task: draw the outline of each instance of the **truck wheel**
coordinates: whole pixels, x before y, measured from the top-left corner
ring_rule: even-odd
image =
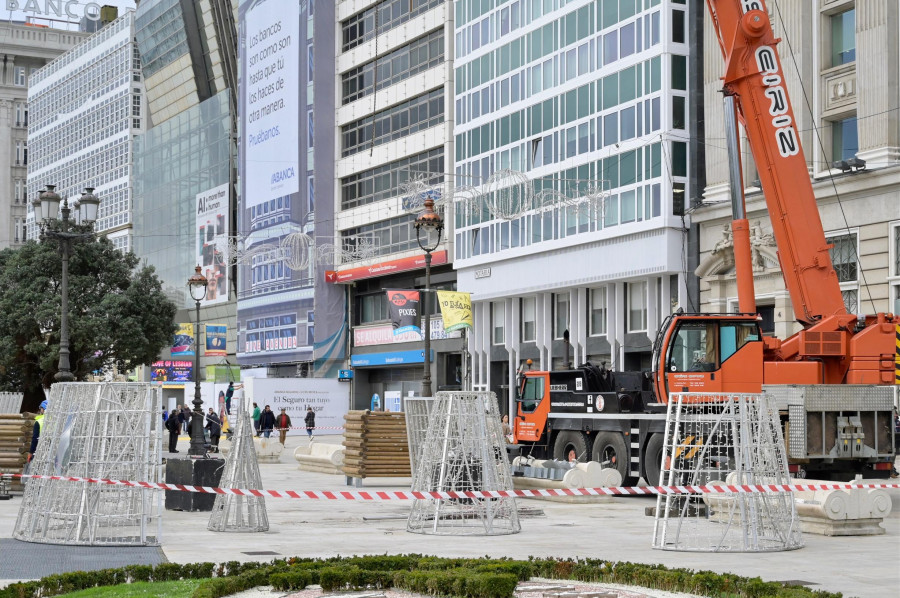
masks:
[[[648,485],[655,486],[660,483],[661,464],[663,449],[663,434],[655,433],[650,436],[644,451],[642,459],[645,480]]]
[[[567,431],[559,433],[554,443],[553,452],[553,459],[561,461],[568,462],[569,451],[574,450],[579,462],[587,462],[589,453],[588,442],[584,434],[577,432]]]
[[[605,467],[614,468],[621,474],[623,486],[634,486],[638,480],[629,475],[630,455],[624,436],[617,432],[599,432],[594,441],[592,456],[592,460],[598,462]]]

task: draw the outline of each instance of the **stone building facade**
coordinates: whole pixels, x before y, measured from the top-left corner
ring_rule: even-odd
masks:
[[[852,313],[900,312],[900,40],[900,3],[836,0],[793,0],[768,7],[775,34],[782,39],[778,48],[821,218],[848,310]],[[700,224],[700,265],[696,271],[701,280],[701,306],[707,312],[736,312],[737,296],[730,231],[731,215],[720,77],[725,67],[715,33],[707,18],[704,30],[705,141],[707,182],[702,207],[695,212],[694,221]],[[797,331],[793,307],[783,282],[767,208],[745,138],[741,140],[748,220],[751,224],[756,298],[766,331],[782,337]]]

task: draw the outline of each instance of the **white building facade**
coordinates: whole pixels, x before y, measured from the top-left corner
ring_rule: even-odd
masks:
[[[473,293],[475,329],[470,345],[475,386],[512,395],[516,370],[529,358],[535,369],[557,369],[589,362],[631,370],[649,367],[652,342],[660,322],[678,306],[697,309],[690,288],[692,241],[688,208],[695,184],[695,155],[689,140],[699,118],[690,30],[703,8],[699,2],[647,0],[604,2],[551,0],[547,2],[464,0],[456,3],[455,112],[456,182],[476,188],[477,208],[456,212],[454,257],[459,289]]]
[[[32,74],[86,37],[84,33],[48,28],[41,28],[13,22],[0,23],[0,54],[2,61],[0,68],[0,249],[19,246],[27,240],[26,223],[28,200],[26,188],[28,157],[27,132],[29,117],[28,102],[28,90]]]
[[[145,111],[140,59],[134,39],[134,11],[128,12],[32,75],[28,98],[30,117],[28,144],[32,158],[28,165],[27,193],[33,199],[46,184],[53,184],[62,197],[74,201],[86,187],[93,187],[101,202],[95,230],[104,234],[122,251],[132,249],[132,150],[133,136],[143,132]],[[32,209],[29,205],[28,238],[36,238],[36,226]]]
[[[336,63],[336,191],[335,239],[339,245],[333,280],[338,284],[350,282],[351,365],[354,369],[354,396],[359,399],[353,408],[366,408],[374,394],[420,395],[423,370],[421,334],[393,337],[385,289],[421,289],[424,285],[424,254],[417,240],[414,224],[422,206],[407,185],[410,178],[420,178],[424,186],[435,189],[449,183],[453,169],[453,1],[443,0],[347,0],[337,3],[335,18],[338,35]],[[459,385],[461,338],[446,338],[433,296],[429,297],[431,320],[431,367],[434,391]],[[452,223],[445,209],[446,230],[440,245],[432,252],[431,289],[455,290],[456,276],[451,267]]]

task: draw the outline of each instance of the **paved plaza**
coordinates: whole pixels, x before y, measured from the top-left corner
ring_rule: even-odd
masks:
[[[879,536],[839,538],[805,534],[805,548],[789,552],[750,554],[719,554],[658,551],[650,548],[654,519],[643,514],[646,507],[655,505],[654,497],[598,497],[589,503],[572,503],[520,498],[519,508],[526,508],[520,534],[494,537],[432,537],[405,532],[410,503],[403,501],[376,502],[281,499],[266,500],[271,531],[262,534],[208,532],[209,512],[164,512],[161,551],[169,562],[270,560],[282,556],[318,557],[339,555],[417,553],[447,556],[538,557],[590,557],[728,572],[775,581],[795,580],[815,589],[843,592],[845,596],[876,597],[897,596],[900,591],[900,491],[892,491],[895,512],[883,523],[887,533]],[[292,450],[307,438],[290,437],[280,463],[260,464],[264,487],[273,490],[350,490],[343,476],[298,471]],[[127,564],[122,552],[113,562],[105,556],[116,549],[30,545],[32,566],[16,558],[15,579],[46,576],[46,562],[85,563],[96,562],[98,568]],[[8,551],[21,497],[0,503],[0,564],[14,553]],[[363,489],[409,489],[409,478],[364,479]],[[153,549],[136,550],[132,563],[155,563]],[[14,577],[0,566],[1,586]],[[184,440],[178,444],[183,457],[188,445]],[[322,440],[340,443],[340,436]]]

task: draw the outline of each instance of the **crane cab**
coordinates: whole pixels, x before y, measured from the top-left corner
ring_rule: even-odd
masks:
[[[667,402],[670,392],[692,392],[727,393],[733,392],[760,393],[763,382],[763,364],[764,344],[758,316],[750,314],[738,314],[718,315],[677,314],[670,318],[667,326],[662,327],[656,345],[655,361],[657,398],[661,402]]]

